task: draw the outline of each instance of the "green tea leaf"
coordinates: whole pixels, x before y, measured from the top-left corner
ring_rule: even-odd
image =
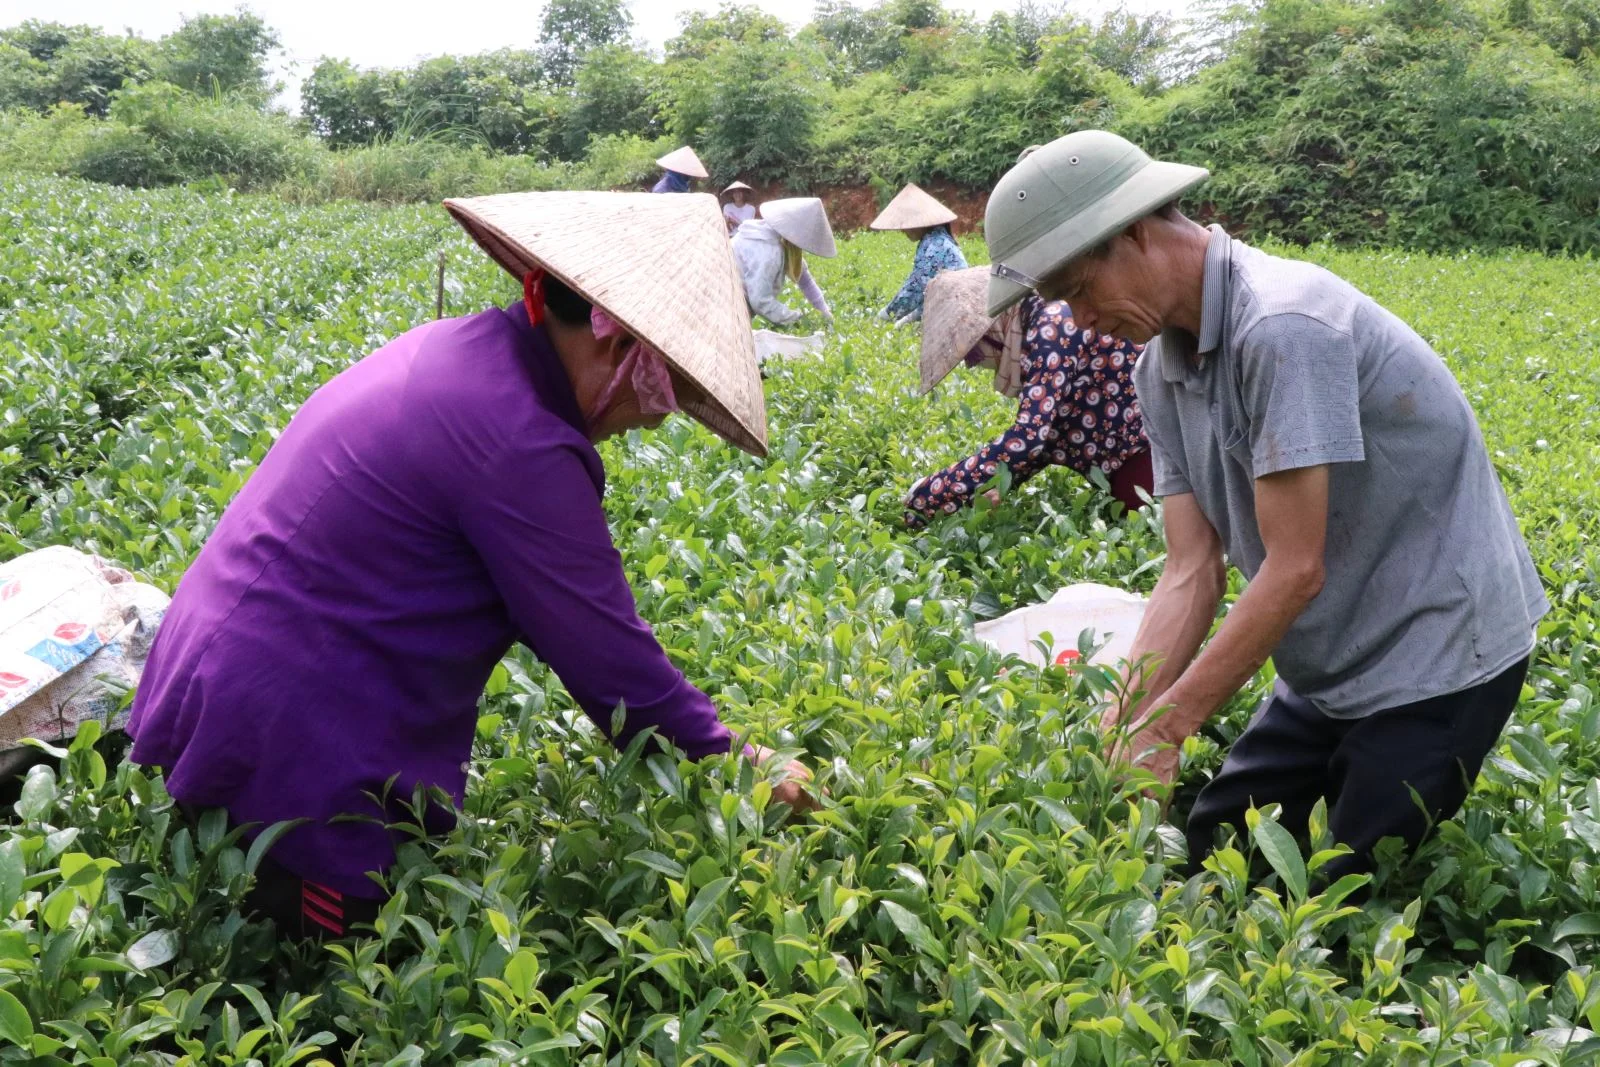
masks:
[[[943,964],[947,959],[946,953],[919,917],[901,905],[891,900],[884,900],[881,907],[894,925],[915,948]]]
[[[177,956],[179,942],[175,932],[168,930],[155,930],[144,935],[130,945],[125,954],[132,965],[140,970],[144,970],[164,966]]]
[[[30,1048],[34,1032],[32,1020],[27,1010],[15,996],[6,990],[0,989],[0,1039],[6,1040],[19,1047]]]
[[[1308,877],[1304,861],[1291,834],[1274,820],[1262,817],[1251,831],[1254,842],[1273,869],[1283,881],[1294,900],[1302,900],[1306,897]]]
[[[684,926],[685,932],[690,932],[698,928],[712,909],[717,905],[726,891],[734,883],[734,878],[725,876],[708,883],[697,893],[685,912]]]
[[[1588,912],[1571,916],[1557,924],[1552,933],[1552,939],[1557,943],[1575,937],[1600,937],[1600,913]]]
[[[25,865],[17,839],[13,837],[0,843],[0,921],[9,916],[21,896],[26,875]]]

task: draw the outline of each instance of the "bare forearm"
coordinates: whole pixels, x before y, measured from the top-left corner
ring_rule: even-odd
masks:
[[[1181,571],[1166,569],[1158,582],[1133,643],[1124,691],[1130,695],[1143,692],[1138,702],[1140,709],[1154,707],[1194,659],[1211,626],[1225,589],[1224,571],[1220,560]]]
[[[1270,556],[1230,612],[1208,647],[1166,690],[1160,703],[1172,705],[1169,734],[1184,737],[1196,731],[1262,667],[1293,623],[1320,591],[1321,574],[1282,565],[1275,567]]]

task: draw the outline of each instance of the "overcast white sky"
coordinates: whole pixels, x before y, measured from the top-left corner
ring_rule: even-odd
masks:
[[[285,51],[279,66],[292,88],[282,103],[298,106],[297,85],[320,56],[329,55],[351,60],[362,66],[402,66],[432,55],[477,53],[503,47],[532,47],[544,5],[537,0],[381,0],[255,0],[245,4],[279,32]],[[32,19],[96,25],[118,33],[128,29],[141,36],[158,37],[176,28],[184,15],[231,12],[239,6],[238,0],[0,0],[0,27]],[[720,0],[630,0],[637,37],[657,48],[677,32],[681,15],[692,10],[715,10]],[[797,25],[809,20],[810,0],[752,0],[761,7]],[[1018,0],[945,0],[949,8],[973,11],[985,19],[995,11],[1014,9]],[[1124,0],[1131,10],[1180,12],[1190,6],[1190,0]],[[1116,0],[1070,0],[1068,9],[1088,15],[1116,6]]]

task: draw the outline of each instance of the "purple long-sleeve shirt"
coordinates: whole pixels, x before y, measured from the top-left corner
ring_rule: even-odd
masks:
[[[479,697],[493,667],[520,640],[553,669],[585,712],[606,732],[619,702],[628,710],[619,744],[650,724],[695,758],[729,750],[730,736],[707,697],[683,678],[639,616],[602,509],[603,466],[589,440],[566,374],[545,336],[517,305],[415,328],[337,376],[305,402],[228,510],[179,586],[155,641],[132,713],[133,759],[166,768],[170,794],[189,805],[226,807],[236,822],[318,819],[285,835],[271,855],[290,871],[358,896],[379,894],[366,873],[392,864],[393,840],[382,827],[363,821],[321,822],[345,813],[386,814],[370,800],[394,775],[390,821],[419,784],[463,796]]]

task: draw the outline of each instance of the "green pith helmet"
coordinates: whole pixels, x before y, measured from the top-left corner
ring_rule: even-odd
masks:
[[[992,264],[988,286],[987,313],[996,316],[1022,299],[1042,279],[1086,251],[1205,180],[1210,173],[1203,168],[1154,160],[1132,143],[1108,131],[1088,130],[1069,134],[1028,152],[1001,178],[988,200],[984,232]]]

